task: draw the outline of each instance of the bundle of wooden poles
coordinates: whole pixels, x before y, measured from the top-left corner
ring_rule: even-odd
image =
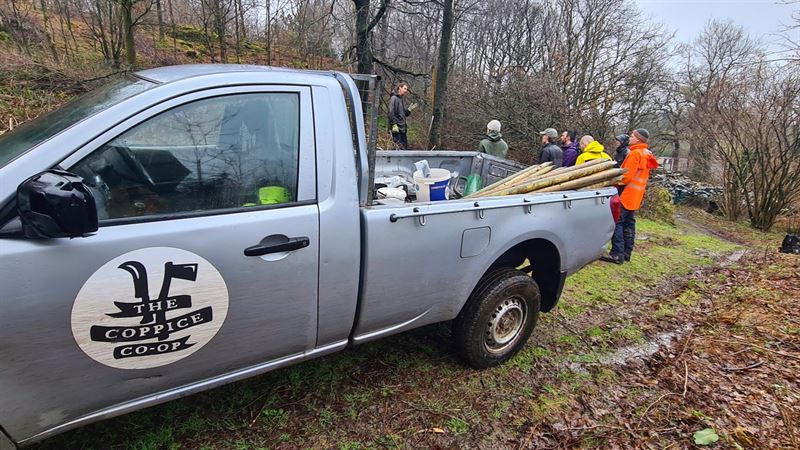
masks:
[[[551,162],[531,166],[473,193],[465,198],[473,198],[495,196],[511,195],[534,192],[538,193],[580,189],[584,188],[593,189],[614,185],[620,180],[627,169],[616,169],[614,161],[596,159],[576,166],[555,168]]]

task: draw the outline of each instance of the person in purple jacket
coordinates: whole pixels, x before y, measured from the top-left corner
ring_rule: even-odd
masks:
[[[561,133],[561,138],[563,154],[563,161],[562,166],[565,167],[574,166],[577,158],[580,153],[579,144],[576,140],[577,134],[577,130],[566,130]]]

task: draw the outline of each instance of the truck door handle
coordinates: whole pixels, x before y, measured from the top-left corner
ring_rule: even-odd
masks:
[[[308,237],[295,237],[293,238],[289,238],[288,241],[275,244],[260,244],[249,247],[244,250],[244,256],[259,256],[272,253],[284,252],[291,251],[307,247],[309,245],[310,241]]]

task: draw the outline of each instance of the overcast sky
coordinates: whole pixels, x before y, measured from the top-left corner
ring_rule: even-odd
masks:
[[[800,9],[800,3],[792,5],[781,4],[780,0],[750,0],[734,1],[712,0],[634,0],[645,14],[666,25],[670,30],[675,32],[675,39],[679,42],[691,42],[702,30],[709,19],[730,20],[744,27],[751,37],[760,38],[768,47],[770,51],[779,51],[782,47],[778,44],[779,38],[770,34],[779,32],[783,27],[792,23],[792,12]],[[796,40],[800,40],[800,30],[794,30],[792,35]]]

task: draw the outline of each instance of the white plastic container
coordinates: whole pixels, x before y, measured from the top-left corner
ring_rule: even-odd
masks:
[[[403,189],[399,188],[387,187],[382,187],[377,190],[378,195],[378,199],[388,199],[386,198],[396,199],[404,203],[406,197],[406,193]]]
[[[437,168],[430,168],[431,172],[429,177],[424,177],[421,171],[414,172],[413,176],[415,184],[417,202],[423,202],[447,200],[447,196],[446,191],[452,175],[449,170]]]

